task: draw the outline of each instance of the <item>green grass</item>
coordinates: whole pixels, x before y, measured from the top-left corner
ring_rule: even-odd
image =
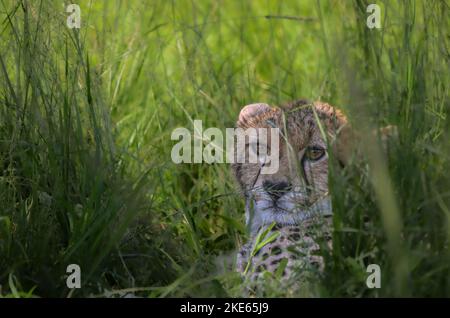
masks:
[[[367,139],[360,147],[366,159],[330,172],[335,228],[332,254],[326,252],[326,274],[291,292],[268,285],[265,296],[322,296],[367,297],[390,296],[450,296],[450,193],[449,46],[448,3],[444,1],[376,1],[382,6],[382,30],[370,30],[365,26],[367,1],[132,1],[81,1],[81,30],[68,30],[63,1],[0,1],[0,247],[0,295],[17,297],[40,296],[73,297],[118,295],[126,290],[151,297],[196,296],[245,296],[247,287],[229,267],[234,251],[245,241],[244,206],[227,164],[173,164],[170,158],[172,130],[178,127],[192,128],[191,119],[202,119],[204,127],[232,128],[241,107],[256,100],[276,104],[302,97],[324,100],[343,109],[356,129]],[[368,132],[388,124],[398,125],[399,137],[391,142],[387,156],[383,155]],[[82,289],[71,291],[65,287],[65,267],[74,262],[82,267]],[[382,289],[366,288],[367,264],[378,263],[382,270]]]

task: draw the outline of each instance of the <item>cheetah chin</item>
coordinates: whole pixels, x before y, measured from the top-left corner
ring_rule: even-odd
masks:
[[[297,226],[310,219],[322,217],[332,217],[332,212],[331,197],[328,195],[318,200],[309,207],[295,207],[291,209],[287,209],[282,207],[274,206],[269,202],[260,203],[259,206],[255,201],[251,202],[252,199],[247,199],[246,206],[246,224],[250,225],[250,232],[253,237],[259,230],[274,223],[280,226]],[[252,209],[252,206],[257,208]]]

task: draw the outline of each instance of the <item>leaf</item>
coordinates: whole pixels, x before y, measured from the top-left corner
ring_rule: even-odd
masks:
[[[288,259],[287,258],[283,258],[280,263],[275,273],[275,278],[276,276],[279,280],[281,278],[284,271],[287,265],[288,261]]]

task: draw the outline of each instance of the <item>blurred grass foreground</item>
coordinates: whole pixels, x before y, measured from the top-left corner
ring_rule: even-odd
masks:
[[[202,119],[204,127],[233,127],[241,106],[260,100],[274,105],[297,98],[322,99],[345,110],[351,123],[361,131],[392,124],[398,126],[399,138],[391,143],[387,157],[363,148],[368,160],[348,166],[342,171],[329,171],[334,213],[333,253],[326,256],[326,273],[296,291],[267,286],[264,296],[283,297],[329,297],[450,296],[450,218],[449,5],[447,1],[237,1],[80,1],[80,29],[68,27],[67,1],[20,1],[0,0],[0,297],[116,297],[131,293],[146,297],[206,296],[211,297],[244,297],[247,286],[229,265],[237,248],[245,241],[244,207],[227,164],[175,164],[170,160],[171,132],[177,127],[192,128],[191,119]],[[82,289],[66,288],[67,265],[78,264],[82,270]],[[378,264],[382,271],[380,288],[370,289],[366,286],[367,264]],[[367,7],[372,2],[381,7],[381,29],[367,27]]]

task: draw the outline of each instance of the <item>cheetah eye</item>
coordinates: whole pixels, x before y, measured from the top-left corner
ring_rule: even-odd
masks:
[[[268,150],[266,145],[262,143],[256,142],[258,143],[252,143],[248,144],[249,149],[254,155],[255,153],[259,164],[263,165],[268,164],[270,163],[270,159],[267,154]]]
[[[304,155],[306,159],[312,161],[316,161],[322,158],[325,154],[325,149],[315,146],[310,146],[306,148],[305,155]]]
[[[257,156],[258,158],[259,156],[259,143],[257,142],[252,143],[246,144],[247,150],[248,152]]]

